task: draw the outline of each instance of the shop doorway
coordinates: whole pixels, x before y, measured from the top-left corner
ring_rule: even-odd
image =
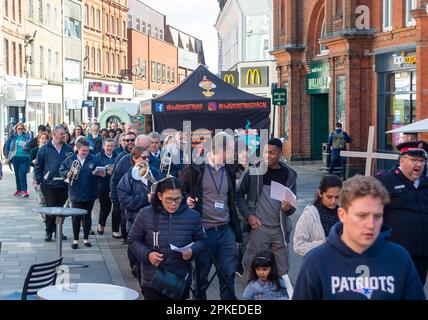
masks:
[[[322,160],[322,144],[328,142],[329,130],[329,94],[316,94],[310,95],[311,109],[311,160]]]

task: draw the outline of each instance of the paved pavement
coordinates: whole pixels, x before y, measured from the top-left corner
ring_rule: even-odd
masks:
[[[36,192],[30,189],[30,196],[26,198],[16,198],[12,196],[15,190],[15,182],[13,173],[4,165],[4,178],[0,182],[0,239],[2,243],[0,255],[0,298],[16,291],[21,291],[29,267],[33,264],[56,259],[56,242],[44,242],[44,223],[38,214],[32,212],[32,208],[38,207]],[[121,244],[120,240],[112,238],[109,218],[105,233],[101,236],[97,234],[89,237],[93,246],[89,248],[84,247],[82,241],[77,250],[71,250],[71,241],[67,240],[63,242],[63,254],[65,262],[76,262],[89,264],[88,269],[71,269],[71,281],[115,284],[132,288],[140,292],[139,285],[130,272],[126,249],[126,245]],[[305,206],[312,201],[316,189],[322,175],[319,169],[322,165],[318,164],[293,166],[298,173],[298,199],[299,207],[296,213],[291,217],[294,225]],[[301,257],[296,256],[290,249],[290,279],[294,284],[301,262]],[[218,282],[216,278],[208,291],[208,299],[218,299]],[[71,240],[72,234],[71,218],[66,218],[64,225],[64,232]],[[92,216],[92,230],[96,230],[98,219],[98,203],[96,202]],[[241,277],[236,280],[236,291],[238,298],[242,293],[245,286]],[[30,183],[30,174],[27,179]]]

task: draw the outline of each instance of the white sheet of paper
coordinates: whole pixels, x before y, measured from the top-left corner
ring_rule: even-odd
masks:
[[[180,248],[175,246],[172,244],[170,244],[170,249],[174,251],[176,251],[182,253],[186,252],[193,246],[194,242],[191,243],[185,246]]]
[[[293,192],[287,187],[281,184],[274,181],[272,181],[271,184],[271,198],[275,200],[281,201],[287,201],[295,208],[297,208],[297,199]]]
[[[104,172],[106,171],[106,167],[101,166],[97,166],[94,171],[95,173],[100,172]]]

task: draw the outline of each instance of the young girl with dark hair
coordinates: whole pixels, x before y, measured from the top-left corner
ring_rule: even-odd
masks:
[[[158,291],[159,289],[150,285],[157,268],[163,268],[186,281],[189,288],[192,280],[192,271],[191,260],[204,251],[206,235],[202,227],[200,215],[194,210],[189,208],[183,199],[181,183],[175,178],[165,178],[157,183],[155,191],[150,206],[143,208],[137,216],[132,227],[129,237],[128,247],[141,264],[141,279],[140,283],[145,300],[170,300],[171,298]],[[189,245],[193,244],[184,252],[179,252],[171,249],[171,245],[181,248]],[[181,299],[187,299],[190,290],[186,289]],[[156,234],[155,229],[156,220],[158,225]]]
[[[242,296],[242,300],[288,300],[289,298],[284,280],[279,276],[274,256],[271,251],[263,251],[258,253],[252,262],[248,284]]]
[[[327,175],[322,178],[313,203],[305,208],[296,225],[293,242],[294,249],[295,253],[303,256],[310,250],[324,243],[333,225],[337,223],[339,220],[337,213],[339,204],[339,194],[342,187],[342,182],[340,178],[334,175]]]

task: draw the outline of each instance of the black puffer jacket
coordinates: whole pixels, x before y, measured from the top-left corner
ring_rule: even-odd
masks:
[[[183,247],[193,242],[192,251],[192,258],[194,258],[205,250],[205,243],[206,236],[202,226],[199,213],[192,209],[190,209],[184,201],[174,214],[170,214],[163,210],[159,213],[155,212],[152,206],[144,207],[137,216],[132,227],[128,240],[128,246],[133,255],[142,263],[142,273],[141,286],[148,287],[153,277],[156,268],[149,261],[148,256],[150,252],[154,251],[153,242],[154,214],[160,214],[159,221],[159,249],[157,251],[164,254],[164,259],[160,266],[177,275],[191,282],[191,260],[183,260],[181,253],[170,250],[170,243],[178,247]]]

